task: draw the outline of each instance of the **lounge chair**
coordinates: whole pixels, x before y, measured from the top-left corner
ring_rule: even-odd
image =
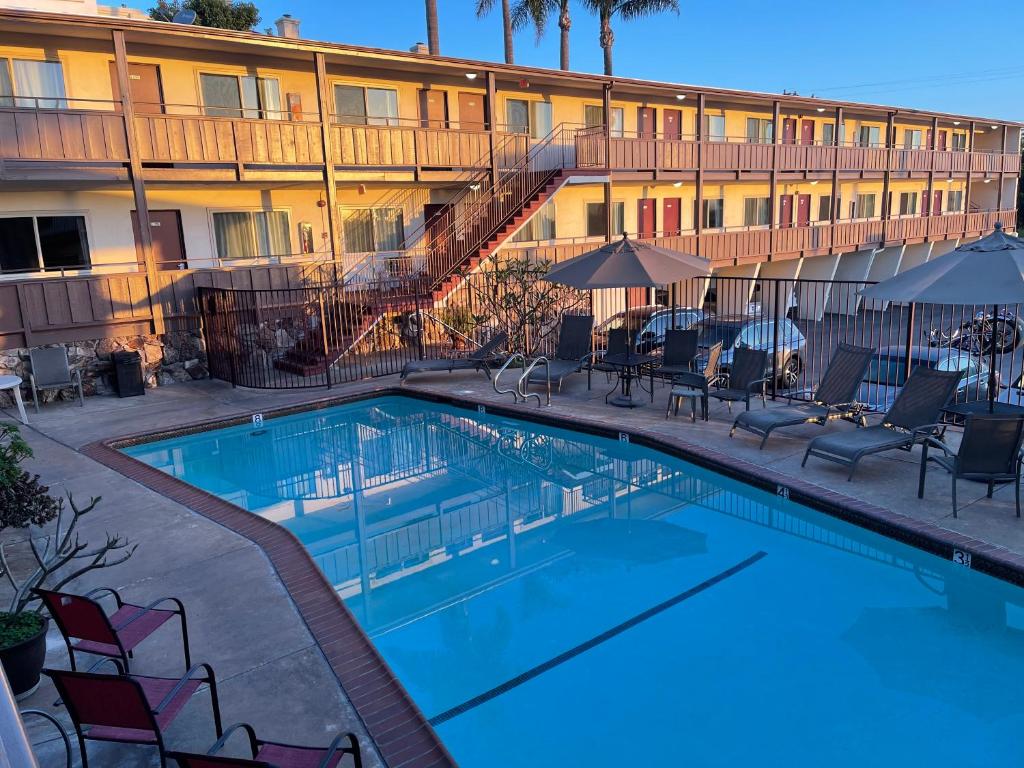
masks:
[[[561,391],[562,382],[569,376],[582,371],[584,366],[592,360],[592,335],[595,318],[591,315],[563,315],[561,322],[557,347],[554,357],[548,360],[548,367],[538,366],[532,371],[524,388],[528,388],[529,384],[544,384],[549,381],[556,386],[557,391]]]
[[[816,437],[809,444],[802,462],[803,467],[810,455],[849,466],[848,480],[852,480],[857,464],[864,456],[895,449],[910,450],[915,444],[923,442],[942,428],[938,422],[943,408],[955,394],[962,376],[962,371],[945,371],[919,366],[914,369],[880,424]]]
[[[720,380],[726,382],[726,386],[710,390],[709,396],[727,403],[730,414],[732,402],[744,402],[746,411],[750,411],[750,400],[756,394],[760,394],[763,407],[766,406],[766,386],[771,378],[765,376],[768,363],[768,350],[757,350],[746,347],[741,347],[734,350],[733,357],[727,376],[723,376]]]
[[[339,768],[346,755],[352,756],[351,767],[361,768],[362,762],[360,749],[357,738],[351,733],[340,734],[325,748],[306,747],[258,739],[252,726],[245,723],[237,723],[229,727],[205,755],[171,751],[167,756],[177,761],[180,768],[265,768],[270,765],[279,768]],[[239,729],[243,730],[248,738],[251,759],[218,755],[232,734]]]
[[[144,606],[125,603],[115,589],[99,588],[82,595],[39,589],[32,590],[42,601],[64,638],[68,651],[71,669],[76,670],[76,653],[80,652],[117,659],[125,671],[129,670],[131,657],[136,647],[174,617],[180,621],[185,667],[191,667],[186,616],[182,603],[175,598],[163,598]],[[104,594],[114,597],[116,611],[108,616],[96,598]]]
[[[194,694],[205,684],[209,686],[216,738],[223,735],[214,671],[204,663],[191,668],[180,678],[166,678],[132,675],[115,675],[86,672],[44,669],[42,673],[50,677],[73,723],[81,752],[82,768],[88,768],[86,740],[154,746],[158,749],[160,767],[167,767],[164,732],[175,721]],[[113,659],[102,659],[99,663],[112,663],[120,670],[120,663]]]
[[[630,343],[629,332],[623,328],[609,330],[607,340],[607,348],[602,351],[594,351],[592,364],[587,366],[588,376],[588,388],[590,387],[592,371],[604,372],[607,378],[619,371],[616,367],[602,362],[602,358],[606,355],[624,355],[628,353]]]
[[[873,354],[871,349],[840,343],[821,379],[817,390],[813,393],[812,402],[756,411],[744,411],[738,415],[730,431],[730,438],[738,428],[762,436],[760,448],[764,446],[773,431],[777,428],[812,423],[823,425],[833,418],[849,418],[859,413],[859,408],[855,400],[856,394],[866,373]]]
[[[676,375],[693,372],[693,363],[698,355],[698,329],[668,329],[665,333],[665,341],[662,350],[662,362],[653,372],[653,376],[671,381]]]
[[[707,421],[709,417],[708,398],[710,388],[719,377],[718,368],[723,345],[719,342],[712,346],[708,352],[703,372],[688,372],[677,375],[674,379],[668,402],[666,420],[672,411],[674,405],[675,415],[678,415],[680,402],[684,398],[689,398],[691,402],[691,420],[696,422],[696,405],[698,398],[701,402],[701,412],[702,420]]]
[[[410,375],[414,373],[437,372],[451,372],[457,370],[483,370],[490,379],[490,366],[495,360],[497,353],[508,342],[508,335],[503,331],[495,334],[492,338],[469,355],[465,357],[423,359],[410,361],[404,365],[399,378],[403,381]]]
[[[966,416],[963,434],[958,451],[954,453],[948,446],[931,436],[923,442],[919,479],[918,498],[923,498],[928,461],[934,462],[948,471],[952,477],[952,494],[953,518],[957,518],[957,479],[965,479],[987,483],[987,497],[992,498],[994,484],[1013,481],[1015,485],[1016,516],[1021,517],[1020,489],[1021,483],[1021,448],[1024,441],[1024,415],[986,415],[970,414]],[[942,455],[930,454],[930,448],[941,450]]]
[[[71,370],[66,347],[61,346],[32,348],[29,352],[31,365],[30,384],[33,396],[35,411],[39,413],[39,391],[72,387],[77,389],[80,405],[84,407],[84,397],[80,370]]]

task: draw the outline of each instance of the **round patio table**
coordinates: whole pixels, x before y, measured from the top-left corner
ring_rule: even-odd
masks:
[[[14,375],[2,375],[0,378],[0,391],[7,390],[11,390],[13,394],[18,411],[21,423],[28,425],[27,417],[23,401],[20,392],[20,388],[23,383],[21,377]]]
[[[616,386],[605,395],[605,402],[620,407],[633,408],[643,406],[642,402],[635,401],[632,396],[632,382],[635,378],[642,388],[642,376],[644,368],[650,368],[659,357],[652,355],[627,352],[615,354],[605,354],[599,361],[613,367],[617,370],[617,379]],[[653,383],[650,392],[651,402],[653,402]],[[621,394],[611,396],[618,389]]]

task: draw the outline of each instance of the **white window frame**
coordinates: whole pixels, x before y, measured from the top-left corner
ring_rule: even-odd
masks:
[[[238,89],[240,106],[237,114],[232,119],[250,119],[285,120],[289,117],[285,96],[282,92],[280,76],[272,75],[265,75],[260,73],[242,72],[235,70],[223,70],[205,67],[196,71],[196,86],[204,116],[207,109],[219,109],[223,110],[228,108],[209,105],[205,103],[203,87],[203,75],[234,77]],[[279,106],[277,110],[268,109],[262,105],[255,110],[260,114],[257,118],[247,118],[245,113],[252,110],[244,105],[243,91],[241,80],[247,77],[254,77],[257,81],[257,93],[259,93],[258,80],[275,81],[277,85]],[[219,117],[217,114],[211,117]]]
[[[343,253],[348,255],[363,253],[394,253],[406,250],[406,231],[405,210],[399,206],[382,206],[338,204],[339,225],[341,232]],[[370,251],[348,251],[344,235],[344,223],[342,218],[345,212],[359,211],[362,210],[370,211],[371,238],[374,248]],[[396,210],[400,212],[402,228],[400,248],[380,250],[376,242],[374,225],[373,212],[382,210]]]
[[[584,225],[585,237],[609,237],[609,235],[594,234],[590,234],[588,230],[589,218],[589,205],[604,205],[604,200],[591,200],[584,202]],[[613,199],[611,202],[612,206],[613,218],[614,220],[614,211],[616,206],[622,205],[622,220],[621,225],[623,230],[626,230],[625,213],[625,201],[620,199],[619,200]],[[613,232],[610,237],[615,238],[621,236],[622,232],[616,233]]]
[[[332,115],[334,121],[346,125],[389,126],[401,126],[401,102],[399,89],[391,85],[335,80],[330,83],[330,91]],[[338,86],[361,89],[363,98],[364,115],[362,123],[350,122],[352,118],[359,117],[354,115],[343,115],[337,114],[337,103],[336,90]],[[372,116],[369,113],[368,90],[377,90],[395,93],[395,115],[386,117]],[[349,121],[340,119],[349,117]]]
[[[624,119],[625,111],[624,107],[612,105],[610,111],[613,116],[618,112],[618,127],[613,122],[610,128],[611,138],[624,138]],[[586,117],[586,112],[588,107],[600,109],[603,114],[603,104],[599,103],[584,103],[583,108],[583,116],[582,121],[584,126],[592,128],[595,127],[601,127],[604,123],[597,125],[588,125]]]
[[[47,109],[68,109],[69,100],[67,93],[67,80],[63,61],[60,57],[54,58],[16,55],[4,53],[0,53],[0,62],[6,69],[11,88],[11,106],[22,108]],[[29,95],[19,94],[19,89],[14,70],[14,61],[56,64],[61,68],[62,97],[45,97],[37,95]],[[57,102],[56,106],[39,105],[42,102]],[[19,104],[19,99],[31,103]]]
[[[89,210],[54,210],[8,211],[0,212],[0,219],[19,218],[31,218],[36,249],[36,260],[38,267],[38,272],[52,273],[56,272],[73,273],[88,271],[99,265],[94,265],[92,261],[92,229]],[[69,267],[46,270],[43,260],[42,250],[37,217],[77,217],[83,219],[86,232],[86,253],[87,263],[79,267]],[[23,276],[34,273],[18,272],[7,272],[0,270],[0,279]]]
[[[243,261],[249,259],[279,259],[295,255],[292,227],[293,219],[291,206],[274,206],[269,208],[260,206],[233,206],[222,208],[208,208],[208,223],[213,260],[218,261]],[[216,230],[214,222],[214,215],[224,213],[262,213],[274,212],[284,213],[289,217],[286,229],[288,234],[288,247],[289,253],[285,254],[262,255],[258,253],[255,225],[252,230],[253,234],[254,256],[235,259],[227,258],[220,255],[217,248]]]

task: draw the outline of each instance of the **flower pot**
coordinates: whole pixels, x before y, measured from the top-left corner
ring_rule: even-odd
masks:
[[[20,642],[6,648],[0,649],[0,662],[6,675],[15,697],[27,696],[33,692],[39,684],[40,674],[44,664],[46,651],[46,637],[48,626],[48,618],[43,617],[41,628],[36,634]]]

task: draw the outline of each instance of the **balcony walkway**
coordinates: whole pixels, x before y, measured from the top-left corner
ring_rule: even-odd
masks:
[[[339,728],[360,733],[370,767],[380,765],[343,691],[264,553],[254,544],[79,453],[79,449],[92,441],[211,419],[221,419],[295,404],[399,386],[395,376],[326,389],[271,392],[236,389],[220,382],[203,381],[151,390],[142,398],[92,397],[82,409],[68,402],[46,406],[24,431],[37,454],[29,467],[57,492],[70,491],[80,498],[101,494],[105,499],[83,526],[84,535],[95,540],[106,529],[121,532],[140,545],[132,560],[108,572],[93,573],[75,584],[79,590],[106,584],[123,590],[129,599],[146,601],[167,594],[181,596],[189,612],[194,659],[210,662],[217,673],[225,722],[248,720],[265,736],[326,744],[330,732]],[[731,420],[724,405],[712,404],[711,422],[692,424],[687,417],[664,419],[667,389],[656,384],[654,404],[630,411],[604,405],[605,378],[597,376],[589,393],[584,375],[571,378],[548,410],[533,404],[514,406],[509,395],[497,396],[482,374],[419,375],[405,388],[461,398],[648,434],[678,446],[710,450],[878,507],[1006,550],[1024,558],[1024,524],[1015,517],[1011,487],[999,488],[989,501],[981,484],[962,483],[960,518],[952,519],[948,478],[932,469],[924,500],[916,499],[917,454],[895,453],[864,459],[852,484],[840,466],[811,459],[806,470],[799,467],[806,441],[823,430],[810,426],[779,431],[761,452],[753,435],[727,436]],[[171,748],[200,748],[213,742],[207,702],[196,701],[170,731]],[[139,672],[178,672],[177,634],[169,630],[138,655]],[[142,748],[93,745],[97,765],[147,766],[152,755]],[[58,759],[59,745],[42,725],[31,723],[32,739],[46,742],[39,752],[43,765]],[[53,711],[54,692],[48,683],[21,705]],[[51,632],[47,664],[67,667],[63,643]],[[22,533],[7,530],[3,540],[13,540]],[[851,424],[837,423],[828,429],[854,429]],[[959,437],[951,430],[951,444]]]

